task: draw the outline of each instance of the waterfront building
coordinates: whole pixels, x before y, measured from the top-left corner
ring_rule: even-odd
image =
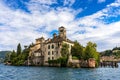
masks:
[[[51,60],[55,60],[61,57],[61,52],[62,44],[65,43],[69,45],[69,58],[72,58],[71,57],[71,48],[74,44],[73,41],[69,40],[66,35],[66,27],[65,29],[62,25],[58,30],[59,30],[58,33],[59,31],[58,36],[55,32],[53,35],[53,38],[49,39],[51,38],[46,39],[43,37],[36,39],[36,42],[31,46],[29,56],[30,61],[31,59],[32,64],[37,65],[48,65],[48,61]],[[68,59],[70,60],[72,59],[70,59]]]

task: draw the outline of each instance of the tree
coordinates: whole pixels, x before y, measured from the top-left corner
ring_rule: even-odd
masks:
[[[111,50],[120,50],[120,47],[116,47]]]
[[[19,66],[20,65],[24,65],[24,63],[28,58],[29,53],[30,49],[30,45],[29,47],[24,47],[26,48],[22,50],[24,51],[22,51],[20,43],[17,45],[17,51],[15,52],[14,50],[10,53],[6,55],[4,63],[5,61],[6,63],[9,62],[11,63],[11,65]]]
[[[120,51],[119,50],[115,52],[113,52],[113,55],[117,57],[114,58],[120,58]]]
[[[10,61],[10,53],[8,53],[5,55],[5,59],[4,62],[6,62]]]
[[[69,45],[65,43],[62,44],[61,53],[62,57],[68,57],[69,51]]]
[[[61,57],[55,60],[49,60],[48,63],[51,64],[60,64],[62,68],[63,67],[66,67],[67,65],[68,58],[69,54],[69,45],[65,43],[62,44],[61,53]]]
[[[29,55],[30,50],[29,46],[28,48],[25,48],[22,53],[23,53],[24,57],[25,55],[25,60],[27,60]]]
[[[10,55],[10,60],[12,60],[17,56],[15,51],[13,50]]]
[[[83,46],[76,41],[74,42],[74,46],[72,46],[71,51],[72,56],[74,56],[80,59],[83,59],[84,55],[83,48]]]
[[[62,54],[61,58],[60,58],[56,61],[60,62],[60,63],[62,67],[66,67],[67,65],[68,58],[69,54],[69,45],[65,43],[62,44],[61,52],[61,56]]]
[[[98,64],[100,55],[99,57],[99,52],[98,54],[96,47],[98,46],[94,43],[90,42],[88,42],[86,47],[85,50],[85,55],[84,59],[87,60],[90,58],[94,58],[96,61],[97,66]]]
[[[17,47],[17,55],[21,54],[21,50],[22,51],[20,43],[19,43]]]
[[[96,47],[98,46],[94,43],[90,42],[88,42],[86,47],[85,50],[85,59],[88,60],[90,58],[94,58],[94,57],[97,52]]]
[[[112,55],[112,50],[106,50],[103,55],[104,56],[108,56]]]

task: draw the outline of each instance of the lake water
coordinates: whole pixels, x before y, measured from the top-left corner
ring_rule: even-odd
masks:
[[[6,66],[2,64],[0,64],[0,80],[120,80],[120,68],[97,68],[92,69],[84,68],[63,68],[47,67],[22,67],[10,66]],[[119,65],[120,66],[120,63]]]

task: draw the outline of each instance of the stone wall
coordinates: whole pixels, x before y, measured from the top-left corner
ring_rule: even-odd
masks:
[[[79,68],[79,67],[86,68],[95,68],[96,66],[96,62],[94,58],[91,58],[87,60],[73,60],[70,62],[69,63],[68,67]]]
[[[94,58],[90,58],[89,60],[88,58],[88,67],[92,68],[96,67],[96,62]]]

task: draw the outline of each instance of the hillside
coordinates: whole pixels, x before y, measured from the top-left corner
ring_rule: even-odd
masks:
[[[116,47],[111,50],[106,50],[102,52],[101,51],[101,56],[116,56],[116,58],[120,58],[120,47]]]
[[[0,58],[3,58],[4,59],[6,54],[10,52],[11,51],[0,51]]]

